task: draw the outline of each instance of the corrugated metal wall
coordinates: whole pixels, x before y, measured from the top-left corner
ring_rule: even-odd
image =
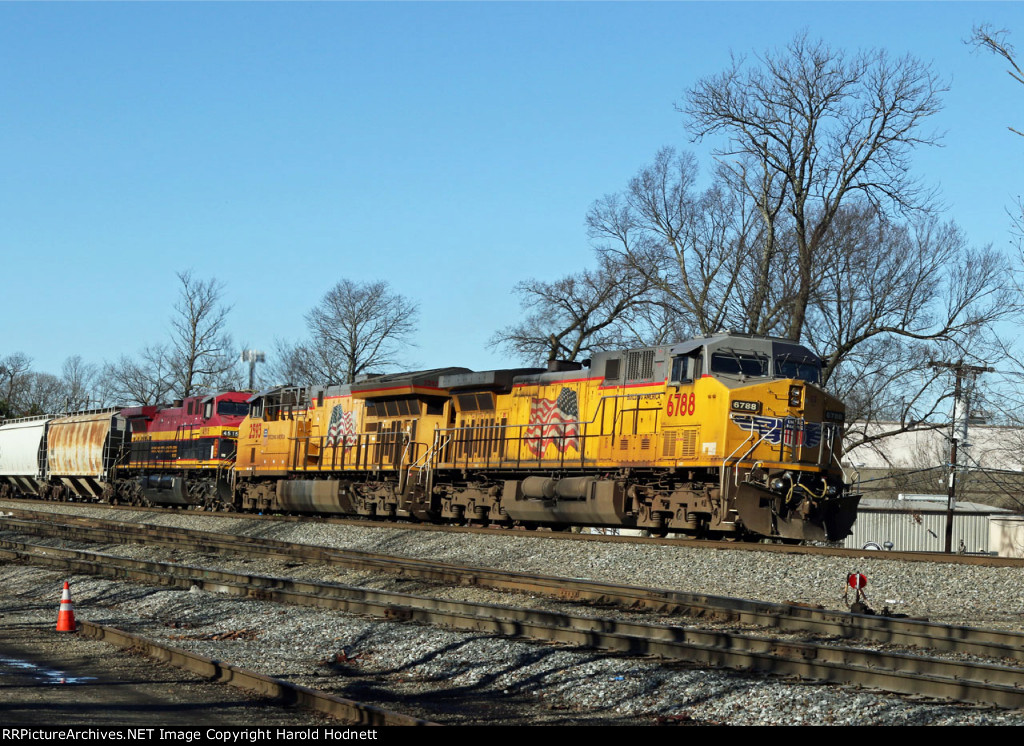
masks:
[[[885,541],[892,541],[894,551],[933,551],[942,552],[945,548],[946,514],[902,511],[880,512],[862,510],[858,514],[852,533],[844,542],[844,546],[850,548],[863,548],[868,542],[873,542],[884,548]],[[952,549],[957,552],[962,539],[968,552],[989,553],[989,516],[983,514],[959,513],[954,515]]]

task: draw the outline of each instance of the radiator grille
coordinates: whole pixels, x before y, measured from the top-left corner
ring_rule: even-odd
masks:
[[[682,444],[682,452],[679,458],[688,459],[696,458],[697,452],[698,428],[684,429],[680,436]]]

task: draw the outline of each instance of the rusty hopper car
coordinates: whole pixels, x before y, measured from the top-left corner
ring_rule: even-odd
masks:
[[[126,432],[126,422],[117,408],[79,413],[51,419],[47,434],[47,483],[42,496],[58,499],[108,499],[113,496],[115,470],[119,464]]]
[[[502,370],[477,373],[459,368],[377,377],[343,387],[273,389],[256,396],[240,429],[235,498],[245,508],[340,513],[555,527],[582,525],[641,528],[657,534],[673,531],[705,536],[778,537],[791,540],[843,538],[854,521],[859,496],[849,494],[839,463],[845,407],[819,387],[820,360],[806,347],[783,340],[724,334],[675,345],[597,354],[588,365],[560,364],[549,370]]]

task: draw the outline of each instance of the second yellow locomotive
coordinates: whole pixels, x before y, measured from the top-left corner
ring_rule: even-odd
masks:
[[[477,372],[456,368],[369,377],[349,385],[317,388],[281,387],[255,395],[240,427],[235,475],[235,500],[241,508],[554,527],[585,525],[744,538],[777,537],[793,540],[841,540],[854,522],[859,497],[848,492],[840,462],[845,407],[819,386],[821,362],[808,348],[785,340],[724,334],[673,345],[598,354],[585,364],[553,363],[546,369],[513,369]]]

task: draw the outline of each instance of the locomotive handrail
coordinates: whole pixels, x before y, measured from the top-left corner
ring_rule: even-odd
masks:
[[[822,423],[822,429],[829,434],[829,452],[830,454],[829,463],[835,463],[842,474],[844,484],[850,484],[848,477],[847,471],[843,466],[841,460],[836,456],[835,441],[836,435],[841,433],[841,426],[837,423]],[[857,473],[859,478],[859,470]]]
[[[730,455],[723,458],[721,469],[722,471],[720,486],[724,493],[726,473],[728,469],[728,463],[735,455],[745,443],[754,437],[755,432],[751,431],[749,436],[739,443],[739,444]],[[757,439],[744,454],[736,459],[737,464],[747,458],[758,445],[767,438],[767,433]],[[738,487],[738,474],[736,474],[736,479],[735,483]],[[730,415],[730,421],[734,415]]]
[[[435,429],[435,435],[434,442],[427,448],[422,457],[417,459],[407,467],[406,472],[408,474],[415,468],[417,471],[417,476],[416,483],[421,485],[423,472],[427,472],[429,481],[429,475],[432,470],[430,460],[433,453],[442,449],[447,446],[451,439],[450,437],[446,438],[440,444],[438,439],[439,430]],[[422,458],[423,465],[419,465]]]
[[[562,424],[586,425],[595,423],[607,400],[636,397],[639,398],[637,394],[616,394],[612,395],[603,395],[599,401],[593,417],[588,420],[580,420],[566,421]],[[475,425],[471,426],[456,426],[444,428],[439,428],[437,432],[449,432],[459,430],[475,430],[493,427],[488,425]],[[638,408],[632,411],[660,411],[661,407],[650,407]],[[508,427],[529,427],[529,424],[512,425]],[[623,410],[616,414],[616,422],[619,415],[627,410]]]
[[[655,411],[660,412],[662,406],[648,407],[636,407],[629,410],[623,409],[615,412],[611,433],[586,433],[588,426],[597,423],[599,417],[603,417],[608,400],[636,398],[638,405],[641,398],[638,394],[604,394],[600,399],[594,409],[594,413],[590,419],[565,420],[561,426],[579,426],[582,430],[577,436],[580,441],[580,464],[585,463],[585,451],[583,447],[588,439],[607,435],[614,436],[616,427],[622,420],[627,411],[634,412],[646,412]],[[438,428],[437,433],[451,433],[450,439],[457,441],[454,437],[457,433],[493,429],[496,425],[464,425],[442,428]],[[535,439],[524,435],[522,431],[536,425],[528,423],[515,425],[502,425],[502,430],[515,428],[518,432],[516,436],[508,438],[506,442],[514,442],[520,444]],[[502,463],[514,460],[517,469],[523,464],[520,446],[520,455],[514,459],[507,459],[507,452],[501,453],[498,462]],[[453,454],[450,463],[455,467],[461,459],[468,468],[470,459],[467,452],[462,459]],[[530,457],[529,462],[536,461],[539,466],[546,462],[541,453],[535,459]],[[559,465],[565,467],[565,452],[560,451]],[[490,453],[486,453],[484,459],[486,467],[491,465]],[[562,443],[567,436],[564,431],[558,437]]]

